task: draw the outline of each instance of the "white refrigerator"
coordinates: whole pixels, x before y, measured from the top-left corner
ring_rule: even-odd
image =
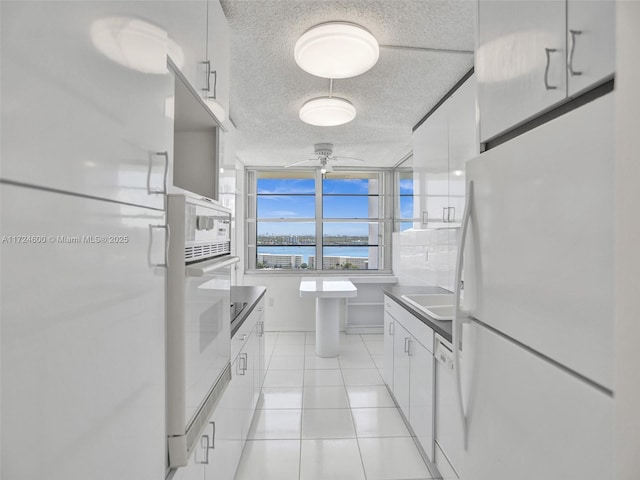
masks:
[[[467,163],[468,200],[462,230],[458,269],[457,293],[461,299],[454,326],[454,352],[457,364],[459,408],[465,429],[463,462],[459,472],[464,480],[600,480],[613,478],[613,133],[613,94],[608,94],[484,153]]]

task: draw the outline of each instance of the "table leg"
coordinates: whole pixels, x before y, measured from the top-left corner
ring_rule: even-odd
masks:
[[[316,355],[320,357],[334,357],[338,355],[339,351],[339,318],[340,298],[316,298]]]

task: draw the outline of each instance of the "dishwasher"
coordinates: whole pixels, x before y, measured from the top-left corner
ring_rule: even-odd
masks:
[[[435,338],[435,357],[436,361],[435,386],[436,397],[435,402],[435,452],[434,459],[443,480],[456,480],[461,476],[460,468],[462,464],[464,451],[463,427],[458,408],[456,393],[456,382],[453,359],[452,344],[436,333]]]

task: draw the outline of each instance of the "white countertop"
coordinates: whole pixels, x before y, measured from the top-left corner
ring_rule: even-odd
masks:
[[[357,289],[351,281],[339,277],[335,278],[329,277],[313,277],[315,278],[302,279],[300,283],[300,297],[329,298],[338,298],[355,297],[357,294]]]

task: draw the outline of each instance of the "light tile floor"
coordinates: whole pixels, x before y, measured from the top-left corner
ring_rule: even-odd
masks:
[[[315,334],[266,332],[266,352],[269,362],[268,370],[263,390],[235,480],[423,480],[432,478],[382,380],[383,335],[340,335],[341,353],[336,359],[315,357]]]

